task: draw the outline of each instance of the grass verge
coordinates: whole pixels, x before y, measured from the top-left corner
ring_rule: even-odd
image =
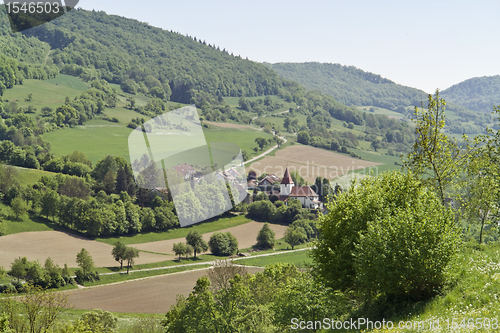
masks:
[[[85,287],[109,284],[113,283],[126,281],[149,277],[174,273],[193,270],[196,269],[211,267],[209,264],[199,264],[201,265],[190,266],[174,267],[162,269],[145,271],[137,270],[131,271],[128,275],[126,272],[117,274],[103,275],[100,276],[100,280],[92,283],[85,283]]]

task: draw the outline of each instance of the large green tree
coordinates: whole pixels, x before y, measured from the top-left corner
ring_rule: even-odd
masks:
[[[208,250],[208,246],[207,244],[200,233],[196,231],[190,231],[186,237],[186,243],[192,246],[193,247],[194,255],[195,259],[197,254],[198,253],[204,252]]]
[[[117,242],[113,248],[111,253],[113,257],[116,261],[120,263],[120,269],[124,268],[123,267],[123,262],[125,258],[125,253],[127,249],[127,247],[124,243],[120,242]]]

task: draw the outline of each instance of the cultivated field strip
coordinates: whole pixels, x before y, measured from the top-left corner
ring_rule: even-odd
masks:
[[[72,307],[76,309],[85,309],[89,310],[98,308],[106,311],[130,313],[151,313],[162,314],[167,312],[171,306],[176,304],[176,295],[180,294],[187,297],[191,291],[192,292],[198,278],[206,275],[207,269],[188,271],[119,283],[63,292],[69,294],[69,302]],[[247,268],[248,273],[253,273],[264,270],[262,268]]]

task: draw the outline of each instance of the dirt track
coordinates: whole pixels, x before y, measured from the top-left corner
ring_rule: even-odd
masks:
[[[156,313],[160,314],[165,313],[170,310],[171,306],[176,304],[176,295],[181,294],[187,297],[193,289],[196,283],[197,279],[205,275],[207,270],[203,270],[191,271],[178,273],[128,282],[70,291],[69,303],[76,309],[100,309],[114,312],[137,313]],[[259,268],[247,268],[248,273],[253,273],[263,270]]]
[[[229,228],[218,231],[219,232],[230,232],[237,238],[239,248],[248,248],[252,246],[256,243],[256,238],[264,223],[252,221],[239,226]],[[170,254],[173,256],[172,248],[174,243],[185,242],[185,238],[178,238],[169,240],[152,242],[139,244],[134,244],[133,246],[141,250],[159,253]],[[283,238],[287,227],[280,225],[270,224],[271,229],[275,232],[275,238],[278,239]],[[203,235],[204,240],[208,242],[209,238],[215,232],[211,232]]]

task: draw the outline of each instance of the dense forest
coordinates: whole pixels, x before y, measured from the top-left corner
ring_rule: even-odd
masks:
[[[443,91],[442,90],[442,95],[446,100],[463,106],[474,111],[491,112],[493,105],[497,105],[500,104],[500,75],[488,76],[472,78],[457,84]]]
[[[160,88],[175,101],[188,103],[198,90],[214,95],[229,96],[252,96],[277,93],[279,88],[292,83],[282,79],[273,71],[261,65],[230,54],[226,51],[202,41],[159,29],[137,21],[109,15],[103,12],[94,12],[75,10],[53,21],[25,32],[25,37],[5,35],[12,42],[5,46],[12,49],[7,55],[18,58],[24,57],[17,50],[15,39],[35,40],[31,45],[27,42],[21,48],[31,56],[27,60],[42,60],[40,54],[47,55],[49,48],[53,50],[46,59],[46,63],[53,63],[61,67],[62,72],[81,76],[88,79],[103,78],[109,82],[121,84],[131,92],[142,89]],[[6,16],[2,14],[4,35],[9,27],[6,22]]]
[[[308,63],[286,63],[266,64],[271,68],[275,70],[278,74],[285,78],[293,80],[303,85],[308,89],[320,91],[331,96],[336,100],[346,105],[363,106],[375,106],[390,109],[396,109],[397,107],[416,106],[420,106],[420,101],[427,99],[427,94],[420,90],[400,85],[390,80],[379,75],[364,71],[353,66],[345,66],[338,64],[310,62]]]

